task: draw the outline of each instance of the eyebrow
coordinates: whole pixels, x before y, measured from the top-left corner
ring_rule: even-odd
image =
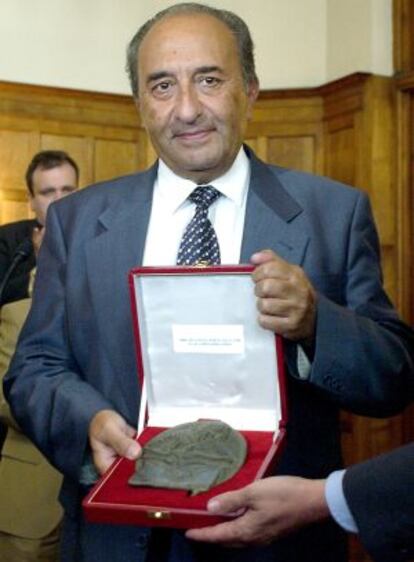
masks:
[[[57,187],[55,186],[47,186],[43,187],[38,190],[39,193],[43,193],[51,191],[55,191],[59,189],[71,189],[75,190],[76,188],[74,185],[70,184],[65,185]]]
[[[174,73],[162,70],[148,75],[146,82],[149,83],[165,78],[173,77]],[[202,66],[195,69],[194,74],[204,74],[214,72],[223,73],[223,69],[215,64],[210,66]]]
[[[173,74],[169,72],[165,71],[157,71],[159,72],[155,72],[148,75],[146,82],[149,83],[165,78],[173,76]]]

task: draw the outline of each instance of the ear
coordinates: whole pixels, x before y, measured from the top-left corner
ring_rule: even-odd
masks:
[[[139,115],[140,111],[140,98],[137,96],[133,96],[134,104]]]
[[[258,96],[260,87],[259,86],[259,82],[257,81],[251,81],[248,86],[247,92],[248,104],[248,110],[247,114],[249,119],[251,118],[254,104]]]
[[[31,211],[35,212],[34,205],[34,198],[29,192],[28,197],[29,203]]]

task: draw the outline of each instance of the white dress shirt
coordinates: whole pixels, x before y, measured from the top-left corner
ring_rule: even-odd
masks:
[[[195,212],[195,204],[187,198],[197,186],[194,182],[178,176],[160,160],[157,177],[154,187],[153,200],[144,252],[143,265],[150,266],[175,265],[182,236],[187,225],[193,217]],[[245,151],[241,148],[231,168],[224,175],[208,184],[214,186],[222,195],[209,207],[209,218],[215,230],[220,248],[221,264],[239,264],[244,225],[247,195],[250,178],[250,164]]]

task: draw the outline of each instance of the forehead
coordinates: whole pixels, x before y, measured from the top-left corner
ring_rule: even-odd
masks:
[[[36,168],[33,174],[33,188],[38,189],[42,187],[59,187],[67,185],[76,185],[77,178],[76,177],[76,173],[74,169],[70,164],[66,162],[62,164],[49,169],[45,169],[40,167]]]
[[[144,38],[138,51],[138,67],[139,73],[153,71],[152,67],[180,63],[197,66],[199,65],[224,64],[231,62],[238,58],[237,44],[233,34],[227,25],[211,15],[195,13],[168,16],[156,23],[150,30]]]

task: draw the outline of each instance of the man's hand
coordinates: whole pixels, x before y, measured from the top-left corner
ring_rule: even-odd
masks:
[[[141,453],[141,447],[133,438],[136,432],[136,430],[127,424],[125,420],[116,412],[112,410],[102,410],[93,417],[89,426],[89,439],[92,452],[93,461],[99,474],[103,474],[110,466],[118,455],[133,460],[137,458]]]
[[[194,540],[215,543],[233,547],[251,545],[262,545],[294,531],[306,525],[322,520],[330,515],[324,494],[325,480],[309,480],[297,477],[281,476],[267,478],[258,481],[240,490],[223,494],[212,499],[208,504],[208,509],[211,513],[223,514],[245,509],[244,513],[231,521],[200,529],[193,529],[186,532],[186,537]]]
[[[259,322],[262,327],[270,330],[292,341],[297,341],[301,340],[306,344],[312,345],[315,333],[316,309],[316,292],[302,269],[285,261],[270,250],[265,250],[254,254],[251,258],[251,262],[257,266],[254,271],[252,276],[255,283],[255,293],[258,298],[257,305],[259,312]]]
[[[45,234],[45,228],[36,227],[33,229],[32,236],[32,242],[35,254],[36,258],[37,257]]]

